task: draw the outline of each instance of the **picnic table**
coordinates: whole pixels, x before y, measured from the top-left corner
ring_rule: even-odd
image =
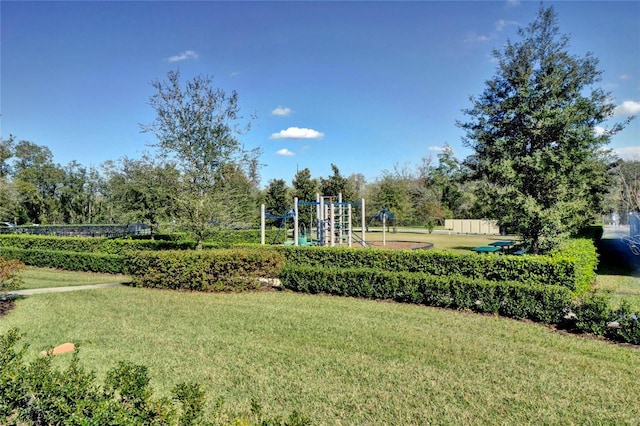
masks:
[[[502,250],[502,248],[497,246],[489,245],[487,246],[480,246],[470,249],[473,251],[479,253],[493,253]]]
[[[506,252],[510,252],[508,251],[517,243],[514,241],[510,241],[506,240],[504,241],[496,241],[489,244],[491,246],[497,247],[502,251],[506,250]]]

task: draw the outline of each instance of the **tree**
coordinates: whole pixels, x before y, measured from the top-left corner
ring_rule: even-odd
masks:
[[[87,168],[72,160],[63,170],[62,185],[60,192],[60,209],[63,222],[68,224],[97,223],[102,220],[103,194],[106,183],[104,179],[94,167]]]
[[[292,182],[293,190],[292,192],[294,197],[298,197],[299,201],[316,201],[316,195],[318,191],[318,184],[317,180],[311,178],[311,173],[309,169],[305,168],[297,171]]]
[[[341,175],[339,168],[335,164],[331,164],[333,174],[327,178],[320,178],[320,187],[321,195],[326,196],[333,196],[337,197],[341,192],[343,200],[350,200],[353,195],[354,191],[349,185],[348,179]]]
[[[395,218],[395,223],[414,224],[415,215],[411,198],[411,186],[414,179],[407,169],[401,169],[396,166],[394,172],[383,170],[381,177],[377,179],[373,186],[371,193],[372,203],[376,210],[385,207],[393,213]]]
[[[220,169],[214,189],[214,197],[218,198],[219,202],[213,204],[221,209],[213,213],[215,218],[227,227],[235,229],[242,229],[258,223],[260,198],[260,193],[251,172],[252,166],[247,170],[237,163],[230,163]],[[254,161],[251,158],[250,163]]]
[[[620,195],[619,198],[620,204],[619,208],[631,212],[635,211],[636,212],[640,211],[640,161],[636,160],[621,161],[617,169]]]
[[[19,222],[47,223],[62,222],[59,197],[64,173],[61,167],[53,162],[53,156],[49,148],[27,141],[20,141],[15,145],[13,171],[13,179],[20,202],[22,210],[19,214]]]
[[[477,193],[486,215],[520,235],[535,253],[552,248],[566,235],[591,221],[600,208],[597,204],[604,167],[592,167],[602,161],[598,151],[608,143],[610,136],[621,130],[627,122],[616,124],[605,132],[596,132],[596,127],[612,116],[614,107],[609,100],[609,94],[594,86],[600,79],[601,72],[597,68],[598,61],[590,54],[578,58],[568,52],[569,37],[559,34],[554,9],[541,7],[535,21],[526,28],[519,30],[520,42],[508,41],[502,51],[494,50],[493,54],[498,63],[496,74],[486,84],[485,90],[479,98],[471,98],[472,107],[464,110],[470,121],[457,123],[466,131],[465,143],[476,152],[465,161],[476,179],[482,181]]]
[[[233,201],[216,192],[218,180],[224,175],[221,171],[230,164],[243,163],[250,160],[237,138],[250,126],[242,127],[237,123],[241,120],[237,93],[233,90],[229,95],[222,89],[212,87],[212,79],[207,76],[196,76],[182,87],[178,71],[168,73],[166,82],[155,81],[151,83],[156,93],[150,97],[150,104],[155,111],[157,116],[153,123],[141,126],[143,132],[149,132],[156,136],[160,155],[174,161],[180,174],[180,187],[176,193],[177,218],[182,225],[193,232],[198,242],[197,248],[201,248],[206,229],[213,224],[220,226],[227,225],[225,218],[216,215],[232,205]]]
[[[14,136],[10,136],[9,140],[0,138],[0,221],[8,221],[16,223],[19,209],[19,202],[18,195],[15,184],[10,180],[10,173],[11,169],[8,161],[13,155]]]
[[[123,219],[133,222],[143,222],[150,225],[152,240],[162,219],[167,221],[174,213],[175,199],[178,188],[179,173],[172,163],[158,161],[146,153],[141,159],[132,159],[125,157],[119,161],[119,168],[109,170],[109,186],[111,199],[118,207]]]
[[[284,215],[288,207],[291,207],[287,195],[288,189],[284,179],[271,179],[265,191],[265,206],[266,210],[275,215]]]

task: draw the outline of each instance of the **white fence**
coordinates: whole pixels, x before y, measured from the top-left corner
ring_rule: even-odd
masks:
[[[445,219],[445,229],[446,229],[454,233],[469,234],[496,235],[500,235],[500,230],[496,221],[473,219]]]

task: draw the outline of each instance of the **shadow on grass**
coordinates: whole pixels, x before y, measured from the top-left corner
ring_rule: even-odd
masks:
[[[640,256],[635,256],[624,242],[619,239],[602,239],[597,245],[599,257],[599,263],[597,273],[604,275],[616,275],[640,277]]]
[[[451,247],[451,249],[460,250],[467,250],[470,252],[468,253],[473,253],[471,250],[475,247],[477,247],[477,245],[473,245],[475,246],[455,246]]]

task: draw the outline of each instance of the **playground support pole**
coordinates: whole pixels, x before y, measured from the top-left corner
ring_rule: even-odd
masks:
[[[330,226],[330,246],[333,247],[335,246],[335,214],[335,205],[332,201],[329,206]]]
[[[266,223],[265,218],[265,204],[261,204],[260,215],[261,213],[261,245],[265,245],[265,241],[266,237],[265,232]]]
[[[344,222],[344,210],[342,202],[343,201],[342,196],[342,192],[338,193],[338,232],[339,230],[338,238],[339,236],[338,245],[342,246],[343,242],[343,236],[345,235]]]
[[[298,197],[294,197],[294,245],[297,246],[299,245],[299,228],[298,224],[299,218],[298,212],[299,214],[298,203]]]
[[[349,204],[347,209],[348,213],[348,247],[352,247],[352,227],[351,223],[352,215],[352,206],[353,205]]]
[[[324,219],[323,215],[324,209],[324,205],[323,196],[322,198],[319,193],[315,195],[317,200],[316,211],[316,217],[317,237],[319,244],[323,246],[326,245],[324,227]]]
[[[382,245],[385,246],[386,246],[386,212],[383,212],[382,215],[382,225],[383,229],[382,238]]]
[[[362,248],[366,247],[366,239],[365,237],[366,233],[366,229],[365,208],[365,200],[363,197],[361,200],[361,222],[362,242]]]

